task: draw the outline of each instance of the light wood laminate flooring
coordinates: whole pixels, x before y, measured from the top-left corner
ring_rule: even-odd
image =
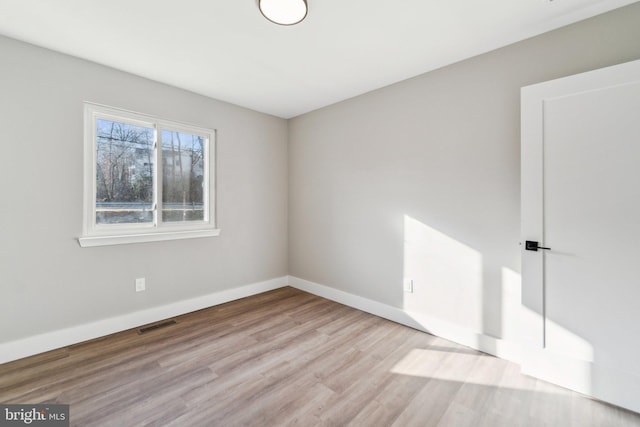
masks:
[[[0,403],[70,403],[71,425],[86,426],[298,426],[516,426],[607,427],[640,426],[640,415],[599,402],[521,374],[517,365],[339,304],[289,287],[177,317],[177,324],[139,335],[135,329],[1,365],[0,366]]]

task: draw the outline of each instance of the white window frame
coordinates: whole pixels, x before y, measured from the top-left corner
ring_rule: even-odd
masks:
[[[215,130],[163,119],[148,115],[93,103],[84,102],[84,192],[83,235],[78,238],[80,246],[87,247],[159,241],[217,236],[221,231],[216,227],[215,190],[215,174],[216,134]],[[97,147],[96,142],[96,123],[97,119],[103,119],[147,127],[154,129],[153,180],[153,221],[149,223],[123,224],[96,224],[96,193],[97,189],[96,166]],[[163,130],[176,131],[201,136],[207,140],[204,153],[205,163],[203,182],[203,202],[205,209],[204,220],[184,222],[163,222],[160,213],[162,209],[162,143],[161,136]]]

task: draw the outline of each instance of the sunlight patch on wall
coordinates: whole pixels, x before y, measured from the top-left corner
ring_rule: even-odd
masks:
[[[501,338],[516,341],[518,340],[521,332],[520,323],[521,287],[521,274],[506,267],[502,267],[501,272]]]
[[[428,314],[477,331],[482,331],[482,256],[478,251],[443,233],[405,214],[404,219],[404,279],[413,281],[413,293],[404,292],[404,307],[406,311]]]

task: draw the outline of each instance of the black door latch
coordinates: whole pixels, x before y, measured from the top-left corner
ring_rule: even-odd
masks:
[[[545,250],[549,250],[552,248],[539,246],[539,242],[535,241],[531,241],[527,240],[525,243],[525,249],[531,251]]]

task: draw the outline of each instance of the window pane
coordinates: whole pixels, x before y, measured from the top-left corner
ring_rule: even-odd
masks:
[[[163,130],[161,135],[162,139],[162,221],[166,222],[187,221],[201,221],[205,219],[204,204],[204,178],[205,162],[204,158],[206,139],[201,136],[178,132]]]
[[[153,197],[153,149],[154,129],[150,128],[102,119],[96,119],[97,176],[96,199],[96,224],[135,223],[149,223],[153,221],[152,201]]]

